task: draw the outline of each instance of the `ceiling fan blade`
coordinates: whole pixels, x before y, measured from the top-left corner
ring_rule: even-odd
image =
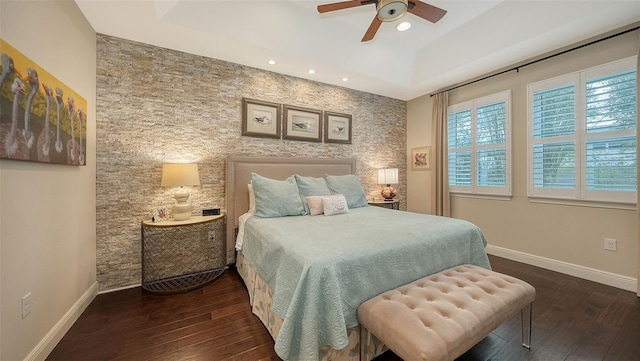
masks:
[[[408,12],[420,17],[433,23],[437,22],[448,12],[445,10],[437,7],[417,0],[410,0],[408,6]]]
[[[323,13],[332,11],[345,9],[359,6],[364,5],[362,0],[356,0],[352,1],[347,1],[335,3],[320,5],[316,6],[319,13]],[[365,4],[368,3],[367,1]]]
[[[382,21],[376,16],[375,16],[372,22],[361,41],[361,42],[365,42],[373,39],[376,34],[377,30],[378,30],[382,23]]]

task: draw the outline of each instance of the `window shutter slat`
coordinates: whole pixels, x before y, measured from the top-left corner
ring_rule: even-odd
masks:
[[[586,163],[587,189],[595,190],[635,191],[637,187],[636,164],[636,153],[637,145],[635,137],[621,137],[619,138],[597,139],[588,141],[586,151]]]
[[[575,188],[575,145],[571,142],[560,142],[558,143],[550,143],[538,144],[533,147],[533,183],[536,188],[547,188],[570,189]]]
[[[631,129],[635,129],[636,125],[636,70],[626,71],[587,80],[586,87],[586,110],[587,114],[586,121],[587,133],[604,132]]]
[[[541,139],[574,134],[575,124],[574,111],[575,113],[575,90],[573,85],[566,85],[533,93],[533,128],[534,138]]]

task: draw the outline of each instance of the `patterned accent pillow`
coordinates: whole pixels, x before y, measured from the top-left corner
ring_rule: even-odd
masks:
[[[289,177],[283,181],[267,178],[252,172],[251,176],[252,180],[252,185],[255,198],[256,216],[262,218],[269,218],[285,216],[296,216],[304,214],[304,208],[302,204],[294,176]]]
[[[350,213],[349,210],[345,196],[333,196],[331,197],[326,197],[322,198],[323,209],[325,216],[327,216]]]
[[[324,213],[323,205],[323,201],[321,201],[325,198],[336,197],[342,197],[344,198],[342,194],[338,195],[324,196],[310,196],[305,198],[305,200],[308,205],[309,209],[309,213],[311,216],[320,215]]]
[[[368,206],[368,204],[364,190],[357,176],[352,174],[347,175],[337,176],[325,175],[326,183],[333,194],[343,194],[346,198],[348,207],[351,208],[363,207]]]

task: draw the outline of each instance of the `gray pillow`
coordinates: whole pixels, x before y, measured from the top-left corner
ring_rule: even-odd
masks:
[[[333,194],[343,194],[347,200],[347,204],[350,209],[360,207],[368,206],[368,204],[364,190],[357,176],[352,174],[348,175],[338,176],[325,175],[326,183]]]
[[[304,208],[302,204],[294,176],[289,177],[283,181],[276,180],[264,177],[252,172],[251,176],[253,189],[255,198],[256,216],[263,218],[269,218],[285,216],[296,216],[304,214]]]
[[[305,214],[310,214],[309,207],[307,202],[306,197],[313,196],[329,196],[332,194],[326,183],[325,179],[321,177],[320,178],[310,177],[295,175],[295,178],[302,203],[303,203]]]

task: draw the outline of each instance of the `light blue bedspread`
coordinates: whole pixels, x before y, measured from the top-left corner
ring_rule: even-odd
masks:
[[[366,300],[379,294],[441,270],[468,263],[491,268],[484,248],[486,241],[480,229],[471,223],[461,220],[400,211],[394,211],[378,207],[364,207],[350,210],[348,214],[332,216],[303,216],[272,218],[251,217],[246,224],[242,253],[273,291],[273,311],[285,320],[275,343],[276,353],[285,360],[318,360],[318,348],[324,344],[340,350],[348,345],[346,329],[357,325],[357,307]]]

